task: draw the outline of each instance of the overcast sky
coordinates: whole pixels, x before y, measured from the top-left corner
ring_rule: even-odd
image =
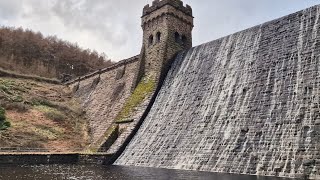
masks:
[[[0,0],[0,25],[19,27],[26,28],[41,32],[45,35],[56,35],[60,38],[74,43],[78,43],[79,47],[94,49],[100,53],[104,52],[110,58],[115,61],[130,57],[139,54],[141,48],[142,32],[140,25],[140,20],[143,6],[153,1],[151,0]],[[320,0],[184,0],[184,2],[192,6],[195,19],[195,27],[193,33],[193,45],[198,45],[218,38],[250,27],[303,9],[320,3]]]

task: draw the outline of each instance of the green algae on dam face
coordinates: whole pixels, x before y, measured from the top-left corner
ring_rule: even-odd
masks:
[[[119,132],[119,125],[113,124],[115,125],[110,126],[106,131],[102,137],[95,143],[91,144],[86,151],[86,152],[90,153],[105,152],[106,152],[116,140],[118,138]]]
[[[156,84],[153,78],[151,77],[144,77],[139,83],[132,94],[126,102],[124,106],[116,118],[116,122],[119,123],[123,122],[124,121],[128,121],[127,119],[131,113],[135,110],[135,108],[145,100],[148,96],[152,94],[152,93],[155,89]]]
[[[114,164],[119,165],[125,165],[221,172],[240,174],[248,174],[268,176],[305,177],[313,179],[320,178],[319,119],[320,60],[320,42],[320,5],[305,10],[190,49],[185,56],[181,54],[177,57],[149,113],[141,127],[124,152]]]

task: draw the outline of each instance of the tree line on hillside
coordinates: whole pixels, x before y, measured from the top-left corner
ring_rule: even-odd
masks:
[[[113,64],[111,60],[104,54],[100,54],[95,51],[80,48],[77,44],[72,43],[59,39],[55,36],[44,37],[40,32],[34,32],[28,29],[5,27],[0,27],[0,62],[0,67],[6,70],[15,70],[21,68],[28,74],[40,75],[35,72],[27,72],[28,64],[45,64],[49,70],[50,68],[54,68],[54,74],[55,78],[61,78],[61,74],[68,74],[74,76],[80,76],[95,70],[107,67]],[[11,62],[10,66],[6,66],[4,62]],[[40,74],[44,76],[50,77],[50,74]],[[21,64],[22,67],[13,67]],[[30,71],[35,71],[34,69],[30,69]]]

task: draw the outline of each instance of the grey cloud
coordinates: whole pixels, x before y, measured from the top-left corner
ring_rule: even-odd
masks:
[[[120,59],[132,56],[139,53],[142,39],[142,31],[140,25],[140,19],[143,6],[152,3],[153,0],[0,0],[0,23],[4,22],[9,26],[21,26],[39,31],[47,35],[58,35],[58,37],[73,42],[78,42],[80,46],[85,48],[96,49],[100,52],[104,52],[113,59]],[[195,20],[195,24],[193,36],[194,42],[194,46],[200,44],[264,22],[296,11],[319,3],[319,0],[222,0],[183,0],[185,4],[191,5],[193,9]]]
[[[63,21],[65,26],[92,32],[110,43],[115,47],[119,47],[123,45],[127,42],[128,38],[127,36],[132,28],[132,24],[127,22],[124,15],[123,17],[123,12],[131,8],[127,0],[121,0],[116,2],[101,0],[87,0],[79,1],[71,0],[61,1],[57,0],[53,6],[52,11]]]
[[[15,18],[19,13],[20,11],[21,13],[22,5],[21,0],[0,0],[0,19],[4,19],[6,20]]]
[[[131,56],[139,53],[140,47],[134,48],[127,48],[135,45],[131,42],[136,42],[137,36],[140,36],[140,21],[141,9],[148,0],[137,0],[134,4],[127,0],[112,1],[108,0],[22,0],[11,0],[10,3],[6,0],[0,0],[0,23],[2,18],[8,21],[8,26],[20,26],[20,24],[25,28],[30,28],[44,33],[50,35],[58,34],[60,38],[68,40],[72,42],[79,42],[81,47],[94,49],[93,48],[99,49],[100,52],[105,52],[113,57],[117,53],[116,58],[120,60],[119,56]],[[50,30],[49,34],[45,32],[53,26],[56,30]],[[120,49],[128,52],[119,53]],[[93,38],[89,39],[90,35]]]

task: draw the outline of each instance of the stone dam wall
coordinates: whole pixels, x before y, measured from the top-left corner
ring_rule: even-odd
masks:
[[[5,154],[1,154],[0,157],[0,165],[37,165],[42,164],[40,165],[49,164],[100,164],[100,165],[105,161],[106,161],[112,157],[112,154],[92,154],[70,153],[64,153],[59,154],[45,153],[7,153]]]
[[[117,165],[126,165],[181,169],[269,176],[304,177],[312,179],[320,179],[320,36],[320,6],[316,6],[290,15],[234,34],[196,47],[178,55],[150,111],[136,135],[115,163]]]
[[[116,116],[121,110],[126,101],[131,94],[136,82],[136,74],[139,64],[139,56],[135,56],[131,58],[120,62],[111,67],[80,77],[76,80],[67,83],[73,90],[75,96],[79,98],[89,120],[89,125],[91,133],[91,141],[93,144],[98,142],[104,135],[108,129],[114,121]]]

